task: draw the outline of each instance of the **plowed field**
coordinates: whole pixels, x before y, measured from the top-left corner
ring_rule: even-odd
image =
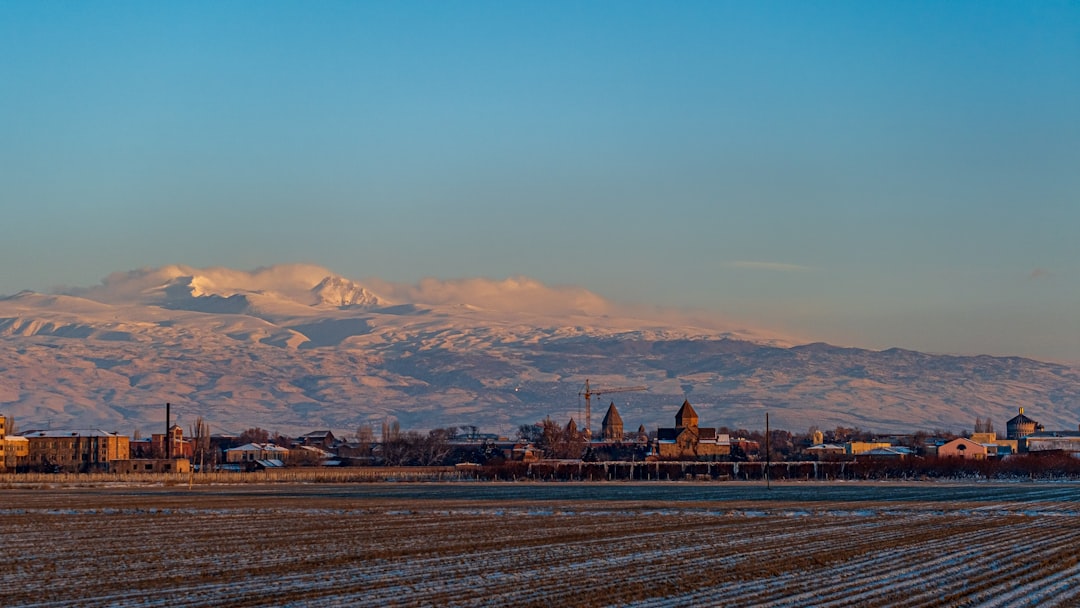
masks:
[[[1080,484],[774,484],[773,489],[751,484],[457,484],[288,485],[252,487],[115,487],[0,490],[0,526],[5,556],[0,562],[0,606],[950,606],[1080,606]]]

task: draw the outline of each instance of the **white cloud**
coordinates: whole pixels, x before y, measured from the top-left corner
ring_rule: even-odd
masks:
[[[609,303],[599,296],[583,288],[572,286],[549,286],[528,277],[518,276],[500,280],[481,278],[471,278],[446,280],[427,278],[414,285],[385,282],[374,278],[365,281],[375,292],[384,295],[393,301],[408,302],[420,305],[444,305],[470,306],[491,310],[553,314],[580,314],[597,315],[606,314],[610,309]]]
[[[192,290],[192,295],[212,294],[225,297],[239,293],[275,294],[302,304],[311,304],[310,290],[334,272],[318,266],[302,264],[288,264],[257,268],[251,271],[236,270],[222,267],[196,268],[180,265],[141,269],[110,274],[98,285],[87,288],[69,288],[61,292],[111,304],[150,303],[160,302],[166,295],[165,287],[173,286]],[[424,306],[467,306],[494,311],[523,312],[557,315],[602,315],[610,313],[611,305],[601,297],[583,288],[572,286],[549,286],[528,277],[518,276],[499,280],[476,278],[446,280],[427,278],[416,284],[396,283],[374,278],[363,282],[366,287],[386,301]]]

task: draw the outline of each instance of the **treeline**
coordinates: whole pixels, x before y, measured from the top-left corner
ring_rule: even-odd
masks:
[[[477,477],[491,480],[634,481],[684,481],[689,480],[712,481],[764,481],[767,470],[769,480],[810,481],[847,480],[926,480],[939,479],[1028,480],[1080,479],[1080,460],[1065,454],[1055,453],[1040,455],[1020,455],[998,460],[966,460],[957,458],[915,457],[903,460],[866,459],[812,462],[645,462],[506,462],[496,466],[483,467],[476,472]]]

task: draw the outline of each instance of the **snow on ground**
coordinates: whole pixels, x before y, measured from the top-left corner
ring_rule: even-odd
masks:
[[[495,484],[463,483],[250,486],[6,490],[0,517],[8,546],[19,547],[18,559],[0,560],[0,606],[214,606],[218,605],[363,606],[690,606],[713,605],[800,606],[1069,606],[1080,600],[1080,570],[1073,550],[1080,537],[1080,489],[1074,484],[779,484],[771,489],[752,484]]]

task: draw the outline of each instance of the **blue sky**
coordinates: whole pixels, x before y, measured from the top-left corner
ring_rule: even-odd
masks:
[[[95,283],[110,272],[172,263],[243,268],[286,262],[316,262],[348,277],[414,281],[424,278],[531,276],[548,284],[578,284],[617,302],[692,308],[832,343],[879,348],[895,346],[938,352],[1013,354],[1080,361],[1080,4],[1073,2],[406,2],[0,3],[0,231],[0,293]]]

